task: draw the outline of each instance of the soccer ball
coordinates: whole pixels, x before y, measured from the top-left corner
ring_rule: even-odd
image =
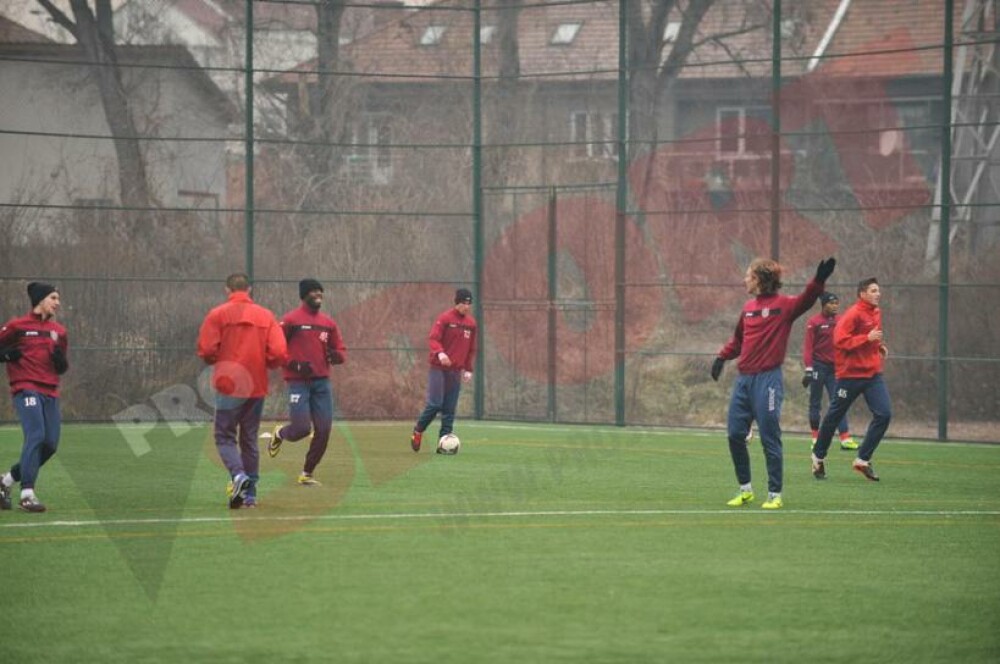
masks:
[[[439,439],[436,451],[439,454],[446,454],[453,455],[458,453],[461,445],[459,438],[453,434],[447,434]]]

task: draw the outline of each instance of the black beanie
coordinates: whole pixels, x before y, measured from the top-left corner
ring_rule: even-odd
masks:
[[[456,291],[454,300],[456,304],[462,303],[466,303],[471,304],[473,299],[472,293],[469,289],[461,288]]]
[[[300,281],[299,284],[299,291],[300,299],[305,299],[310,292],[317,290],[323,292],[324,290],[322,285],[315,279],[308,278]]]
[[[825,292],[820,295],[820,299],[821,305],[825,305],[829,303],[834,301],[839,303],[839,299],[836,294],[829,292]]]
[[[54,286],[39,282],[32,282],[28,284],[27,289],[32,308],[36,307],[37,305],[49,295],[57,290]]]

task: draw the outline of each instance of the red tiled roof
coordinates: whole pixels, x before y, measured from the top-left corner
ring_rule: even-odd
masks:
[[[821,66],[823,73],[838,75],[858,75],[895,77],[919,74],[940,74],[942,70],[942,59],[944,36],[944,8],[942,0],[896,0],[877,2],[854,0],[849,7],[842,24],[826,50],[826,54],[833,57],[825,58]],[[956,2],[956,16],[960,17],[962,2]],[[872,51],[881,52],[869,55],[853,55]]]
[[[522,8],[519,19],[520,75],[555,80],[615,78],[618,65],[618,3],[597,2]],[[417,76],[472,76],[472,12],[455,10],[456,5],[445,0],[433,6],[405,13],[381,29],[345,47],[341,52],[354,71]],[[713,6],[700,27],[696,41],[704,40],[690,56],[682,75],[683,79],[767,76],[771,70],[771,28],[769,15],[747,16],[742,6],[722,1]],[[889,50],[934,45],[943,41],[941,0],[854,0],[824,53],[828,55],[856,53],[862,50]],[[786,76],[803,75],[842,0],[800,0],[785,9],[785,17],[796,32],[786,40],[782,73]],[[820,66],[824,73],[873,76],[935,75],[941,72],[939,49],[913,52],[825,59]],[[568,46],[551,45],[550,40],[559,23],[582,22],[577,38]],[[496,42],[482,46],[483,76],[497,75],[499,63],[498,47]],[[423,46],[418,42],[429,25],[447,26],[439,45]],[[481,25],[496,24],[496,12],[488,8],[482,11]],[[298,71],[315,70],[315,60],[300,64]],[[724,47],[707,38],[725,33]],[[731,34],[750,25],[754,28],[740,34]]]

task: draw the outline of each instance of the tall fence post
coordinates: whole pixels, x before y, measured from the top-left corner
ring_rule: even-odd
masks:
[[[950,261],[951,171],[952,131],[951,125],[953,98],[952,94],[954,45],[953,29],[954,7],[953,0],[944,0],[944,39],[942,89],[944,111],[941,138],[941,189],[939,273],[939,336],[937,369],[938,379],[938,440],[946,440],[948,436],[949,360],[949,341],[948,337],[950,285],[949,281]]]
[[[558,276],[557,253],[558,232],[557,227],[557,195],[555,187],[551,187],[549,192],[547,216],[548,229],[547,236],[547,323],[548,327],[547,334],[547,413],[549,421],[553,422],[557,421],[557,401],[556,388],[557,366],[557,340],[556,335],[557,321]]]
[[[245,269],[252,282],[254,275],[254,130],[253,56],[253,0],[246,0],[245,51],[245,208],[244,212],[245,222]]]
[[[614,390],[615,422],[616,426],[625,426],[625,297],[626,293],[625,284],[626,274],[625,235],[626,213],[628,200],[627,179],[627,144],[626,140],[628,104],[627,47],[627,16],[626,3],[630,0],[619,0],[618,101],[618,123],[617,132],[618,154],[616,190],[616,206],[614,236],[615,247],[614,254],[615,302],[614,341],[615,346],[614,365]]]
[[[474,252],[475,316],[479,326],[477,344],[479,350],[475,359],[474,386],[474,415],[476,419],[482,419],[484,414],[485,323],[482,302],[482,284],[484,245],[482,190],[482,101],[481,64],[481,0],[475,0],[474,8],[473,43],[473,114],[472,180],[473,232]]]
[[[772,260],[780,260],[780,226],[781,208],[780,169],[781,145],[780,137],[781,127],[781,82],[782,76],[781,55],[782,51],[781,44],[782,0],[773,0],[772,41],[772,101],[771,124],[772,131],[771,142],[771,224],[770,235]]]

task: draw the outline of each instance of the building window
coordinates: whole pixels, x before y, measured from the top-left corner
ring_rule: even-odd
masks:
[[[564,23],[559,25],[551,36],[550,44],[555,45],[568,45],[573,42],[583,24],[575,21],[575,23]]]
[[[352,128],[352,150],[349,156],[349,167],[352,174],[360,179],[377,184],[387,184],[392,178],[392,132],[390,115],[379,113],[366,115]]]
[[[191,208],[198,211],[202,218],[213,223],[219,223],[220,198],[218,193],[190,190],[178,190],[177,195],[180,206]]]
[[[485,25],[480,27],[480,43],[485,45],[492,43],[494,37],[498,26],[492,25]]]
[[[719,154],[734,156],[760,154],[769,154],[771,149],[771,117],[769,107],[725,107],[717,109],[716,115],[718,150]]]
[[[937,157],[940,152],[940,125],[943,117],[942,106],[935,100],[912,98],[880,102],[832,102],[825,104],[823,111],[829,131],[840,133],[838,150],[878,156],[899,166],[899,177],[906,179],[919,179],[934,178],[937,165]],[[907,164],[914,159],[921,169],[919,173],[909,172]]]
[[[420,40],[420,45],[425,46],[434,46],[439,44],[446,30],[446,26],[432,25],[426,28]]]
[[[604,114],[585,111],[573,111],[570,117],[570,139],[573,144],[572,149],[573,156],[579,158],[601,158],[616,159],[618,155],[617,131],[618,119],[618,113],[608,113]]]

